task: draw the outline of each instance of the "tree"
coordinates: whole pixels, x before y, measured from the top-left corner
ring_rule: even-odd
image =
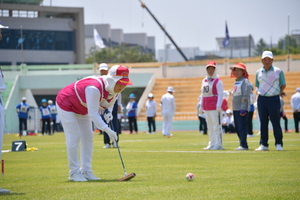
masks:
[[[104,62],[109,63],[123,63],[150,62],[156,62],[152,53],[146,53],[140,48],[142,47],[136,46],[130,47],[122,45],[119,45],[112,48],[106,49],[102,49],[101,51],[97,51],[90,54],[88,58],[86,59],[86,63],[93,63],[94,61],[100,63]]]
[[[266,50],[268,47],[267,43],[261,38],[258,42],[258,43],[255,48],[255,55],[258,56],[262,54],[264,50]]]

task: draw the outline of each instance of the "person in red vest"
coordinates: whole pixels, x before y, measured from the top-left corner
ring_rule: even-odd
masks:
[[[205,111],[206,120],[208,129],[209,141],[208,146],[203,149],[207,150],[223,150],[222,143],[222,127],[221,129],[222,123],[222,112],[225,111],[229,107],[223,103],[223,84],[216,72],[217,64],[213,61],[209,61],[206,66],[207,76],[203,79],[201,91],[202,91],[202,95],[200,100],[199,113],[203,113]],[[224,108],[221,108],[223,104]]]
[[[117,142],[117,133],[109,127],[108,124],[113,118],[112,111],[114,104],[119,95],[127,85],[133,85],[129,78],[129,69],[121,65],[116,65],[111,68],[106,76],[98,76],[100,75],[86,77],[71,84],[62,89],[58,94],[56,99],[58,115],[60,116],[66,138],[67,150],[69,165],[70,181],[76,181],[99,180],[92,172],[91,167],[93,143],[93,132],[91,124],[93,123],[99,129],[106,132],[112,141]],[[81,144],[81,159],[79,159],[78,152],[79,144]],[[106,122],[106,124],[100,115],[102,113]],[[110,112],[103,112],[108,110]]]

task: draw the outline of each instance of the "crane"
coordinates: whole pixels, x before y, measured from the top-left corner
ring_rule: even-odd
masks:
[[[141,4],[142,7],[145,8],[152,17],[164,32],[173,44],[184,59],[186,61],[188,61],[187,57],[184,54],[181,50],[177,45],[170,35],[168,33],[156,18],[151,12],[145,4],[140,0],[139,0]]]

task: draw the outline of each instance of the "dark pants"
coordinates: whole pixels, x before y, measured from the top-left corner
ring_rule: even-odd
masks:
[[[21,135],[23,130],[26,131],[26,135],[27,133],[27,119],[25,118],[20,118],[19,116],[19,132]]]
[[[273,127],[273,132],[275,139],[275,145],[280,143],[283,147],[283,142],[282,140],[283,136],[281,127],[280,122],[280,106],[281,108],[279,95],[270,97],[263,96],[259,95],[258,98],[257,102],[260,120],[261,127],[260,128],[260,144],[264,145],[264,146],[268,147],[268,136],[269,138],[268,131],[268,124],[270,119]]]
[[[148,132],[151,133],[153,129],[153,132],[156,132],[156,128],[155,117],[147,117],[148,125]]]
[[[300,112],[296,112],[298,113],[293,113],[294,122],[295,126],[295,132],[298,133],[299,133],[299,128],[300,116]]]
[[[240,111],[233,111],[234,120],[235,126],[237,132],[238,138],[239,136],[240,146],[241,146],[245,148],[248,148],[247,139],[248,129],[247,125],[248,113],[247,111],[245,116],[241,116],[240,113]]]
[[[52,134],[54,134],[56,130],[56,119],[52,119],[52,124],[53,122],[52,129]]]
[[[137,124],[136,117],[128,117],[129,125],[130,132],[132,133],[133,129],[137,132],[138,132]]]
[[[42,119],[42,134],[44,135],[45,132],[49,134],[50,135],[51,134],[50,125],[50,118],[46,119]],[[47,126],[46,124],[47,122]]]
[[[236,129],[235,126],[234,126],[231,124],[227,125],[222,125],[222,129],[223,128],[225,133],[236,133]]]
[[[249,135],[253,135],[253,122],[252,124],[253,116],[254,112],[252,111],[253,112],[248,112],[247,125],[248,129],[248,133]]]
[[[203,134],[207,134],[207,126],[206,119],[202,117],[198,116],[200,123],[199,127],[199,131],[203,130]]]
[[[280,117],[284,119],[285,131],[288,131],[288,121],[287,117],[282,115],[283,114],[281,111],[280,116]]]

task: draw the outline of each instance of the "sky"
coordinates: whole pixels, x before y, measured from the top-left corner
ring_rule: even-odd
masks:
[[[289,33],[300,33],[300,0],[141,0],[157,19],[165,28],[168,33],[180,48],[197,47],[202,51],[219,50],[216,39],[218,37],[225,37],[225,22],[227,22],[230,37],[247,36],[251,34],[256,44],[261,38],[268,44],[275,43]],[[47,6],[84,7],[84,24],[110,24],[112,29],[122,29],[124,33],[145,33],[149,36],[154,36],[156,49],[163,49],[166,44],[171,44],[171,42],[151,16],[146,9],[142,8],[139,0],[44,0],[42,5]],[[173,44],[171,48],[175,49]]]

